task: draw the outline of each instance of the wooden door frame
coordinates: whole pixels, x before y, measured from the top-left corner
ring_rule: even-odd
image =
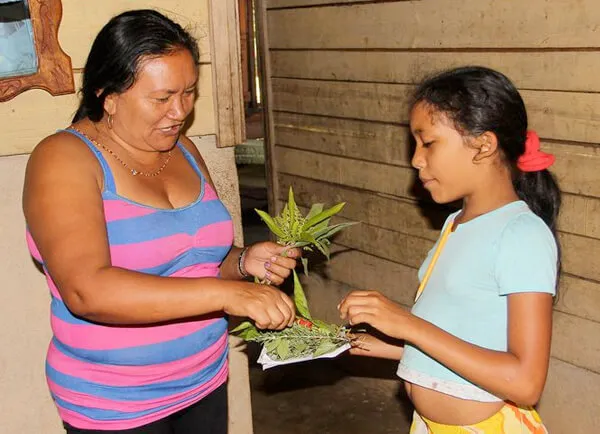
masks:
[[[213,93],[215,105],[215,121],[218,147],[228,147],[245,142],[245,121],[241,64],[241,51],[238,0],[209,0],[209,10],[211,53],[211,59],[213,74]]]
[[[267,19],[267,0],[256,0],[256,25],[259,63],[261,81],[263,114],[265,126],[264,142],[267,195],[269,213],[274,216],[277,212],[277,202],[279,198],[279,184],[277,178],[277,162],[275,152],[275,138],[273,112],[273,100],[271,80],[271,67]]]

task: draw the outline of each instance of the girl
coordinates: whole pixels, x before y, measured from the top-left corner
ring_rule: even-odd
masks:
[[[411,164],[418,170],[420,179],[436,203],[447,203],[462,199],[462,209],[447,218],[440,237],[418,272],[421,283],[413,309],[409,312],[376,291],[353,291],[339,305],[341,317],[351,324],[367,323],[392,338],[404,340],[404,347],[367,335],[361,335],[352,353],[401,360],[397,374],[405,380],[406,390],[416,409],[410,433],[418,434],[469,433],[547,433],[532,405],[537,404],[546,380],[550,352],[552,308],[558,269],[558,248],[555,232],[560,200],[559,190],[548,169],[555,157],[540,151],[538,135],[527,131],[527,117],[524,103],[514,85],[502,74],[483,67],[464,67],[442,73],[426,81],[418,89],[411,109],[410,126],[417,145]]]

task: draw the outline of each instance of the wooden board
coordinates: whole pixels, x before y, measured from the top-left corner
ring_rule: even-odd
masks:
[[[519,89],[538,90],[553,90],[587,92],[600,92],[600,83],[595,75],[589,72],[600,70],[600,57],[596,51],[543,51],[539,52],[489,51],[463,52],[459,51],[350,51],[272,50],[272,76],[279,78],[292,78],[407,84],[418,84],[426,77],[444,69],[467,65],[475,65],[486,66],[506,74]]]
[[[415,173],[412,169],[395,166],[388,166],[375,163],[322,154],[318,154],[294,149],[277,146],[275,150],[275,157],[278,161],[280,172],[322,180],[328,182],[392,195],[405,198],[410,198],[414,196],[412,190],[416,182]]]
[[[600,220],[598,217],[600,214],[600,199],[570,195],[562,195],[563,204],[561,210],[561,215],[559,219],[559,224],[563,231],[600,239]]]
[[[274,110],[290,112],[400,124],[408,121],[410,96],[414,90],[414,85],[370,83],[355,83],[290,79],[273,79]],[[600,142],[600,119],[595,115],[600,109],[600,93],[553,92],[547,91],[521,91],[527,106],[530,128],[536,130],[541,138],[589,143]]]
[[[256,17],[257,37],[256,39],[258,52],[260,53],[258,61],[260,63],[258,67],[262,72],[260,85],[263,97],[262,101],[265,125],[265,135],[264,139],[265,145],[265,166],[267,190],[268,206],[270,212],[274,213],[279,195],[279,186],[276,181],[278,170],[278,164],[274,154],[275,142],[274,123],[273,94],[271,82],[271,68],[272,66],[270,46],[269,31],[267,21],[267,2],[263,0],[256,2],[255,19]]]
[[[275,112],[274,117],[276,143],[289,147],[306,150],[398,166],[409,167],[412,154],[409,127],[402,125],[392,125],[359,120],[354,120],[280,112]]]
[[[379,2],[343,7],[336,6],[315,8],[286,9],[269,11],[269,30],[271,37],[271,48],[341,48],[364,49],[383,48],[387,49],[466,48],[513,48],[600,47],[600,34],[597,30],[597,24],[600,20],[600,11],[595,0],[579,0],[575,7],[571,0],[498,1],[494,0],[454,0],[450,8],[446,2],[428,0],[424,1],[392,2]]]
[[[214,96],[216,111],[217,146],[222,147],[233,146],[245,142],[245,122],[243,102],[243,94],[240,47],[240,32],[237,0],[209,0],[213,81],[214,85]]]
[[[67,127],[70,123],[78,105],[78,98],[76,94],[53,97],[42,90],[33,90],[23,93],[10,101],[0,104],[0,118],[2,122],[3,130],[2,135],[3,141],[0,145],[0,155],[8,155],[29,153],[41,139],[59,129]],[[190,136],[215,134],[214,110],[212,92],[212,74],[210,65],[203,65],[200,69],[200,78],[198,86],[199,96],[195,104],[194,111],[190,118],[191,123],[185,134]],[[77,88],[81,87],[81,73],[75,74]]]
[[[366,0],[266,0],[267,6],[268,9],[279,8],[285,8],[303,6],[318,6],[335,4],[338,5],[342,4],[345,5],[350,5],[353,3],[364,3]],[[401,1],[408,1],[406,0],[398,0]]]
[[[560,434],[586,434],[596,431],[600,423],[600,402],[598,398],[598,390],[600,390],[600,375],[587,370],[581,369],[567,363],[552,358],[550,365],[549,373],[545,391],[539,406],[539,410],[544,421],[551,433]]]
[[[568,273],[588,279],[591,279],[600,282],[600,267],[597,266],[597,260],[600,256],[600,240],[592,238],[571,234],[561,233],[559,237],[562,249],[563,270]]]
[[[559,296],[555,308],[556,310],[600,323],[600,283],[579,278],[563,273],[560,279]]]
[[[412,148],[409,128],[404,126],[375,123],[366,121],[332,118],[279,112],[275,114],[275,123],[276,143],[288,147],[391,165],[410,167]],[[600,147],[592,146],[584,146],[551,141],[542,142],[543,150],[555,154],[558,159],[552,169],[556,176],[563,192],[596,197],[600,197]]]
[[[127,10],[140,9],[155,9],[172,19],[191,31],[198,41],[201,55],[201,62],[206,63],[210,62],[209,19],[208,8],[208,0],[193,2],[182,0],[116,0],[96,2],[93,7],[82,7],[79,0],[62,0],[63,10],[63,17],[59,32],[59,38],[62,48],[71,57],[74,70],[83,68],[93,41],[99,31],[112,17]]]
[[[559,359],[600,374],[600,338],[600,322],[596,322],[560,312],[555,312],[553,318],[552,351],[552,355]]]
[[[398,166],[386,165],[330,155],[277,146],[275,150],[280,173],[322,182],[318,187],[312,189],[325,197],[331,197],[333,201],[345,200],[353,204],[368,203],[372,200],[377,203],[367,215],[380,219],[375,224],[387,227],[381,223],[387,217],[377,215],[389,212],[394,216],[394,201],[407,200],[414,202],[415,199],[430,201],[430,197],[419,186],[413,169]],[[600,239],[600,223],[597,218],[600,207],[600,199],[569,194],[563,194],[563,202],[559,219],[559,227],[562,231],[585,237]],[[439,224],[439,217],[434,212],[431,217]],[[341,195],[347,195],[354,200],[345,199]],[[294,178],[293,184],[295,188],[298,181]],[[418,216],[411,224],[415,227]],[[385,200],[386,195],[394,196]],[[283,192],[287,192],[287,186],[284,187]],[[427,225],[426,220],[421,225]],[[326,184],[333,184],[330,188]]]

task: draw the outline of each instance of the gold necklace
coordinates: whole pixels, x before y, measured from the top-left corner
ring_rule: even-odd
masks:
[[[93,139],[72,125],[71,128],[81,134],[95,145],[103,149],[111,155],[125,167],[130,173],[133,176],[141,175],[147,177],[154,177],[159,175],[165,168],[168,164],[171,158],[172,154],[171,150],[167,152],[167,156],[163,164],[160,168],[153,172],[149,172],[139,171],[131,167],[124,161],[113,151],[109,148]]]

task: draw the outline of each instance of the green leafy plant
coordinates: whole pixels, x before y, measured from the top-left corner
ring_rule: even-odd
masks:
[[[297,319],[292,326],[280,331],[259,330],[249,321],[244,322],[231,332],[245,340],[261,343],[272,360],[285,360],[310,356],[317,357],[328,353],[350,342],[347,328],[312,318],[304,291],[295,269],[293,273],[294,285],[294,301],[297,312]],[[273,218],[267,213],[260,210],[255,210],[276,237],[279,244],[311,251],[315,248],[329,259],[330,255],[330,238],[343,229],[357,223],[352,221],[329,226],[331,218],[342,210],[346,203],[339,203],[327,209],[320,203],[312,205],[307,215],[303,216],[296,203],[292,188],[289,188],[288,201],[281,214]],[[308,274],[308,261],[303,256],[302,261],[305,274]]]
[[[292,187],[290,186],[287,203],[280,215],[274,218],[264,211],[256,209],[255,210],[271,231],[277,238],[277,243],[292,247],[299,247],[307,251],[312,251],[315,247],[329,260],[330,252],[329,247],[331,243],[330,238],[343,229],[353,225],[358,222],[349,222],[341,223],[330,226],[331,217],[339,213],[345,207],[345,202],[339,203],[328,209],[324,209],[324,203],[313,204],[306,216],[302,215],[296,203]],[[304,273],[308,275],[308,261],[305,257],[301,258],[304,269]]]
[[[294,301],[299,315],[292,326],[280,331],[259,330],[250,322],[245,322],[232,331],[245,340],[263,344],[271,360],[284,360],[309,356],[317,357],[332,351],[351,341],[346,328],[312,318],[304,292],[296,273],[294,271]]]

